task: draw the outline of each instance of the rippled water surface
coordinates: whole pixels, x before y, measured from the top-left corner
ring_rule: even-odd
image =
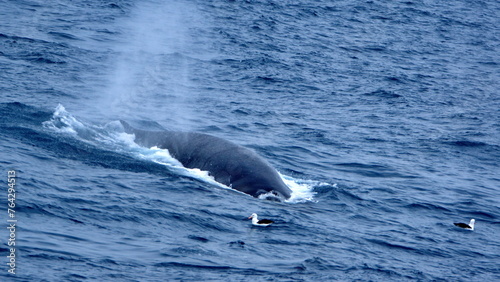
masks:
[[[6,1],[0,2],[0,171],[3,194],[0,199],[1,281],[154,281],[185,280],[248,281],[407,280],[500,281],[500,73],[499,64],[500,4],[496,1],[167,1],[84,1]],[[137,147],[118,127],[120,118],[150,127],[160,125],[171,130],[198,131],[214,135],[253,149],[275,166],[295,194],[290,201],[276,202],[257,199],[215,183],[204,172],[184,169],[163,150]],[[16,275],[9,274],[7,181],[9,171],[16,170]],[[253,227],[247,217],[255,212],[276,222],[267,228]],[[477,219],[474,231],[454,227],[453,222],[466,222]]]

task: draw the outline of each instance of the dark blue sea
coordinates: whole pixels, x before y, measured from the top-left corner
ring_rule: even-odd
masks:
[[[500,281],[500,2],[493,0],[326,1],[220,0],[98,0],[0,0],[0,281],[461,281]],[[216,183],[205,171],[184,168],[163,149],[139,147],[119,126],[120,118],[143,126],[207,133],[250,148],[269,161],[293,191],[292,199],[282,202],[255,198]],[[268,227],[254,227],[247,218],[252,212],[276,222]],[[477,220],[473,231],[455,227],[454,222],[467,222]]]

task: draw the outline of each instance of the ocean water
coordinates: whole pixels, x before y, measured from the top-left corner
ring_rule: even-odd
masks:
[[[0,214],[0,281],[332,281],[440,281],[499,281],[500,275],[500,3],[496,1],[358,1],[182,0],[166,1],[8,0],[0,2]],[[281,203],[257,199],[214,182],[204,171],[185,169],[163,149],[138,147],[118,126],[120,118],[150,127],[159,125],[174,130],[197,131],[215,135],[253,149],[276,168],[293,191],[293,199]],[[247,217],[253,212],[276,221],[267,228],[253,227]],[[474,231],[454,227],[453,222],[466,222],[477,219]],[[9,179],[15,179],[15,200],[8,200]],[[15,248],[15,274],[9,273],[12,252]]]

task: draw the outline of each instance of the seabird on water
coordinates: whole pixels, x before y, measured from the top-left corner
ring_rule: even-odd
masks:
[[[471,219],[469,224],[463,223],[454,223],[454,225],[455,225],[462,228],[472,230],[474,230],[475,219]]]
[[[254,213],[247,219],[252,219],[252,223],[253,225],[265,227],[270,225],[270,224],[274,223],[274,221],[267,219],[265,219],[259,220],[256,213]]]

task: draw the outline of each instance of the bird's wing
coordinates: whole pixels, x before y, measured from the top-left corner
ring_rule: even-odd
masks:
[[[269,224],[274,223],[274,221],[266,219],[261,219],[263,220],[259,220],[258,223],[261,224]]]

